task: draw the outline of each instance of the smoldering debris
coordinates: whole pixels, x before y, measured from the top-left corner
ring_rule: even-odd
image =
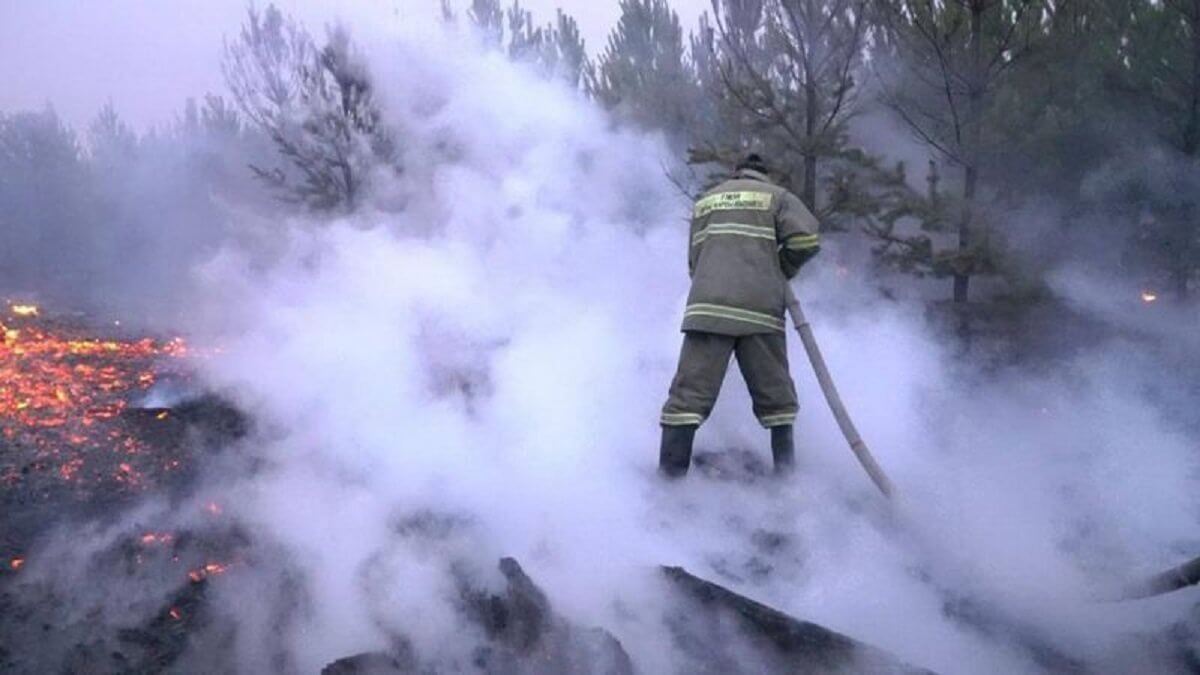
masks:
[[[212,600],[211,585],[218,577],[255,563],[246,531],[222,518],[200,518],[188,529],[151,530],[121,527],[109,535],[78,524],[76,543],[89,550],[96,540],[107,539],[79,564],[74,551],[52,546],[35,549],[29,568],[0,586],[0,636],[9,649],[0,665],[6,672],[153,673],[176,667],[186,655],[192,662],[231,665],[230,657],[235,625],[219,619],[224,613]]]
[[[20,554],[35,536],[72,517],[97,518],[109,510],[135,504],[147,494],[187,492],[199,471],[199,459],[220,451],[249,431],[248,418],[221,397],[198,390],[169,406],[139,407],[136,401],[165,379],[184,383],[192,377],[187,345],[180,338],[158,339],[115,332],[111,326],[98,327],[78,318],[63,320],[50,312],[21,317],[5,317],[0,325],[0,371],[6,384],[0,397],[0,482],[4,485],[0,555],[6,559]]]
[[[51,320],[33,325],[33,316],[6,335],[5,367],[29,380],[11,392],[4,459],[23,465],[11,469],[3,518],[8,575],[0,584],[0,636],[5,645],[0,664],[10,672],[151,673],[172,669],[236,670],[244,647],[238,643],[240,619],[216,585],[251,583],[265,575],[284,579],[274,604],[281,608],[306,603],[303,584],[285,583],[301,573],[277,554],[268,534],[258,533],[215,501],[199,498],[200,491],[213,492],[200,466],[252,430],[246,415],[191,383],[182,345],[162,355],[149,340],[109,337],[77,321],[69,330]],[[551,599],[513,557],[500,560],[501,589],[491,591],[468,558],[449,565],[458,617],[475,644],[447,654],[421,654],[403,633],[392,633],[390,650],[349,656],[331,663],[324,672],[446,672],[468,667],[487,673],[633,673],[636,665],[617,637],[601,626],[583,626],[554,610]],[[400,540],[455,549],[477,535],[481,523],[471,514],[424,509],[394,517],[391,529]],[[779,644],[778,626],[759,622],[734,640],[747,645],[741,656],[772,672],[793,672],[798,663],[817,668],[831,663],[819,645]],[[700,463],[708,479],[748,485],[766,477],[752,454],[733,452]],[[192,393],[169,407],[145,407],[148,393],[161,386]],[[138,480],[104,480],[108,459],[122,464],[138,460]],[[664,616],[670,626],[720,624],[699,620],[706,610],[697,606],[686,623]],[[84,481],[73,471],[56,470],[59,462],[82,462]],[[37,373],[72,374],[81,379],[38,380]],[[697,663],[729,663],[708,654],[691,654]],[[283,650],[274,662],[285,670],[291,658]],[[686,638],[672,649],[693,650]],[[58,455],[65,447],[76,453],[68,460]],[[22,448],[38,455],[27,463]],[[132,469],[118,468],[116,476],[132,474]],[[835,634],[807,623],[811,631]]]
[[[690,672],[701,673],[737,672],[751,662],[772,672],[809,673],[871,673],[881,675],[932,675],[930,671],[909,666],[892,655],[817,624],[794,618],[712,582],[699,578],[681,567],[664,567],[661,572],[686,596],[669,619],[673,637],[690,659]],[[754,653],[747,653],[747,645],[755,646]]]
[[[224,573],[248,542],[245,532],[221,519],[221,507],[215,501],[196,503],[195,489],[205,465],[250,431],[248,417],[219,397],[199,391],[166,407],[136,407],[136,399],[163,379],[190,380],[187,347],[180,339],[159,340],[89,323],[84,316],[62,317],[43,310],[4,317],[0,360],[6,386],[0,398],[0,498],[0,640],[0,669],[13,672],[158,672],[176,662],[189,643],[185,636],[206,620],[208,579]],[[157,525],[127,522],[156,500],[192,505],[198,520],[181,528],[176,516],[153,518]],[[114,603],[114,588],[127,593]]]
[[[457,604],[467,622],[483,630],[478,645],[470,649],[470,669],[485,673],[519,673],[531,675],[631,675],[636,672],[629,656],[615,637],[602,628],[586,628],[575,625],[554,612],[546,595],[513,558],[502,558],[497,566],[505,579],[504,590],[497,594],[475,587],[467,577],[461,577]],[[322,669],[322,675],[386,675],[395,673],[454,672],[462,666],[425,661],[414,652],[410,642],[400,639],[398,646],[389,652],[372,652],[341,658]]]
[[[819,625],[797,619],[693,575],[680,567],[663,567],[662,571],[670,586],[666,594],[673,596],[663,617],[674,645],[685,657],[679,668],[692,673],[730,673],[751,671],[769,673],[872,673],[880,675],[932,675],[930,671],[909,666],[887,653]],[[637,669],[617,638],[602,628],[580,628],[555,613],[544,591],[529,577],[514,558],[502,558],[498,566],[507,584],[500,595],[478,590],[465,583],[460,587],[460,607],[471,622],[483,628],[483,642],[472,650],[471,667],[484,673],[632,675]],[[407,640],[400,639],[392,651],[364,653],[336,660],[322,669],[322,675],[399,675],[407,673],[444,672],[455,669],[421,660]]]

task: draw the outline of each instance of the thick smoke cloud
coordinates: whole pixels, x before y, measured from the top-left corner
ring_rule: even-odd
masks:
[[[270,672],[282,664],[310,673],[336,658],[410,639],[418,652],[447,664],[467,663],[465,628],[452,600],[461,574],[491,585],[496,558],[514,555],[545,588],[559,612],[585,625],[603,625],[620,639],[644,672],[667,672],[681,662],[661,617],[667,602],[653,567],[679,564],[783,610],[890,650],[912,664],[948,673],[1045,672],[1079,661],[1103,671],[1180,672],[1197,636],[1193,594],[1134,604],[1096,603],[1095,597],[1133,577],[1182,561],[1199,550],[1196,430],[1181,427],[1169,411],[1195,401],[1195,349],[1158,350],[1186,320],[1154,320],[1155,331],[1108,333],[1039,372],[962,360],[913,305],[883,299],[834,238],[797,283],[845,398],[902,495],[897,505],[883,504],[843,446],[794,340],[790,354],[804,406],[798,422],[799,476],[792,482],[717,480],[702,471],[675,485],[656,478],[657,417],[679,346],[678,325],[686,293],[686,200],[665,176],[672,159],[659,138],[618,128],[596,107],[440,27],[420,24],[386,36],[359,33],[401,150],[403,173],[382,183],[360,214],[331,220],[245,217],[241,236],[195,270],[197,340],[220,348],[201,362],[205,383],[232,398],[257,420],[256,434],[212,471],[203,499],[215,499],[249,531],[256,553],[214,589],[240,633],[237,661],[246,672]],[[700,448],[766,455],[766,435],[755,425],[741,380],[733,369],[717,410],[697,437]],[[1064,269],[1056,289],[1105,325],[1144,306],[1115,308],[1099,283]],[[416,536],[433,522],[438,536]]]
[[[223,314],[222,353],[209,364],[206,376],[266,424],[257,448],[267,464],[231,485],[236,512],[300,574],[311,603],[282,643],[304,671],[344,654],[386,646],[389,634],[405,634],[424,652],[455,659],[452,569],[486,570],[501,554],[519,557],[569,617],[610,628],[650,673],[673,663],[652,566],[680,563],[793,613],[887,648],[910,662],[945,672],[1036,672],[1055,663],[1046,653],[1111,666],[1162,658],[1155,668],[1176,668],[1176,656],[1137,635],[1155,633],[1186,617],[1186,599],[1128,605],[1095,604],[1092,597],[1134,575],[1176,562],[1198,547],[1195,441],[1161,415],[1146,393],[1173,380],[1160,361],[1130,340],[1114,339],[1036,375],[1016,370],[982,373],[958,360],[909,308],[880,299],[858,275],[837,269],[835,243],[800,281],[845,396],[903,492],[894,512],[880,502],[845,452],[795,345],[791,355],[806,406],[798,423],[803,469],[796,483],[747,485],[694,476],[681,485],[663,485],[653,476],[657,414],[678,346],[677,322],[686,288],[683,258],[686,202],[665,177],[666,152],[654,137],[617,130],[591,106],[495,56],[464,48],[460,41],[406,34],[371,53],[404,156],[405,174],[375,197],[389,209],[328,223],[291,222],[286,247],[265,269],[232,248],[202,270]],[[701,447],[764,449],[740,382],[733,374],[717,412],[698,438]],[[406,539],[403,523],[424,512],[464,522],[466,534],[431,544]],[[242,656],[248,664],[265,659],[251,642]],[[270,632],[244,614],[250,635]]]

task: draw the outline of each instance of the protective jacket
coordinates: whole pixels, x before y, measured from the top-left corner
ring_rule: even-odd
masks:
[[[819,249],[818,222],[798,198],[757,171],[742,169],[703,195],[694,205],[691,222],[688,261],[692,284],[683,321],[683,330],[737,336],[784,331],[784,285]]]

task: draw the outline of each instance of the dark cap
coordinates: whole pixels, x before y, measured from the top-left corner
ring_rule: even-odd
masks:
[[[752,152],[746,155],[736,166],[737,170],[747,169],[766,174],[770,171],[765,161],[759,154]]]

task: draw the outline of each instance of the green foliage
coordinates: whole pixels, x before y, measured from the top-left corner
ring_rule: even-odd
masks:
[[[998,146],[990,172],[1015,195],[1050,194],[1071,204],[1073,215],[1063,226],[1079,223],[1103,224],[1105,235],[1120,243],[1118,260],[1110,261],[1158,292],[1170,290],[1176,297],[1187,298],[1200,271],[1200,211],[1196,136],[1200,96],[1200,41],[1194,39],[1200,20],[1200,4],[1192,0],[1160,2],[1098,0],[1088,3],[1072,3],[1057,11],[1045,28],[1045,43],[1033,60],[1037,66],[1015,76],[997,98],[994,121]]]
[[[390,165],[395,156],[394,141],[382,121],[369,73],[352,45],[348,32],[340,26],[329,29],[324,45],[318,46],[303,26],[271,5],[263,12],[251,7],[238,38],[226,42],[222,64],[225,81],[245,118],[270,138],[285,165],[252,167],[257,176],[287,200],[315,210],[353,210],[358,204],[374,166]]]
[[[1153,281],[1160,288],[1169,288],[1181,300],[1191,296],[1193,282],[1200,277],[1200,3],[1195,0],[1164,0],[1158,3],[1138,3],[1132,12],[1125,61],[1128,86],[1145,100],[1151,129],[1167,142],[1168,149],[1144,159],[1126,178],[1127,189],[1138,186],[1133,202],[1140,208],[1138,226],[1131,238],[1130,255],[1141,269],[1157,271],[1159,278]]]
[[[42,111],[0,114],[0,269],[5,270],[6,283],[29,289],[51,289],[59,286],[63,276],[75,274],[70,268],[53,264],[55,257],[40,257],[53,246],[71,249],[64,258],[71,261],[85,252],[84,238],[71,235],[76,223],[88,222],[90,196],[92,192],[91,178],[78,139],[51,108]]]
[[[620,0],[621,14],[605,48],[588,74],[587,90],[598,102],[613,111],[622,119],[644,126],[669,130],[676,138],[685,137],[694,126],[700,94],[687,58],[682,29],[678,17],[665,0]]]
[[[101,110],[90,126],[89,131],[90,150],[93,160],[100,164],[111,166],[134,161],[137,151],[138,139],[132,131],[119,117],[111,103],[107,103]]]
[[[870,246],[880,264],[923,278],[955,278],[955,299],[966,299],[967,280],[986,274],[1023,285],[1060,259],[1080,259],[1184,300],[1195,295],[1200,269],[1200,0],[720,0],[688,31],[666,0],[621,0],[619,18],[604,46],[590,60],[576,21],[560,10],[547,22],[516,0],[460,0],[461,13],[443,0],[446,21],[465,20],[491,48],[596,101],[622,123],[661,132],[688,165],[669,169],[682,191],[692,195],[724,177],[749,149],[767,155],[778,179],[808,202],[825,230]],[[382,120],[371,76],[346,32],[335,27],[320,41],[273,7],[251,11],[241,30],[225,47],[224,69],[232,96],[189,101],[174,125],[138,137],[110,105],[103,108],[79,141],[51,110],[0,116],[0,218],[6,226],[0,265],[20,265],[10,252],[37,249],[37,232],[54,233],[71,223],[104,221],[128,242],[152,239],[153,227],[133,204],[148,175],[175,172],[179,179],[147,201],[186,205],[196,219],[220,220],[209,202],[212,194],[254,201],[253,182],[242,180],[245,165],[287,199],[313,209],[355,209],[380,167],[396,170],[396,141]],[[888,124],[907,130],[924,153],[895,150]],[[1032,204],[1052,204],[1031,220]],[[79,247],[103,244],[78,236]]]
[[[866,238],[880,263],[920,277],[954,277],[954,300],[965,301],[971,277],[1000,274],[1024,285],[1038,271],[1007,243],[1057,231],[1073,237],[1081,222],[1102,223],[1123,246],[1122,265],[1186,296],[1197,278],[1197,208],[1190,200],[1200,128],[1200,41],[1195,37],[1200,15],[1199,0],[717,0],[689,32],[666,0],[621,0],[619,18],[603,48],[590,61],[574,18],[561,11],[544,24],[517,0],[470,0],[462,13],[489,46],[593,98],[622,122],[661,132],[687,158],[690,175],[669,175],[690,195],[722,178],[749,149],[769,156],[778,179],[808,202],[825,230]],[[865,151],[856,121],[861,113],[890,117],[929,151],[917,172],[887,156]],[[294,60],[295,42],[285,21],[269,41],[267,66]],[[1035,227],[1013,215],[1035,201],[1055,202],[1058,215]],[[264,78],[263,91],[287,90],[292,83]],[[442,0],[446,21],[458,20],[450,0]],[[1151,146],[1159,154],[1147,161],[1143,151]]]
[[[0,114],[0,262],[6,287],[89,310],[114,311],[131,317],[150,308],[168,310],[174,292],[189,281],[180,271],[190,269],[199,259],[212,254],[229,233],[228,205],[237,204],[243,216],[254,207],[278,209],[247,176],[246,166],[274,152],[269,143],[237,125],[236,116],[221,97],[209,95],[203,104],[190,103],[176,123],[137,135],[120,116],[114,105],[104,105],[81,139],[51,110]]]
[[[752,136],[754,145],[771,149],[776,162],[795,169],[800,197],[815,211],[821,211],[818,195],[819,162],[838,156],[847,146],[846,126],[857,107],[862,62],[868,31],[868,17],[866,0],[725,0],[714,3],[723,56],[717,60],[718,71],[729,101],[745,112],[742,134]]]
[[[1155,127],[1171,144],[1189,156],[1196,156],[1200,150],[1200,39],[1200,4],[1192,0],[1163,0],[1154,3],[1142,2],[1131,5],[1125,54],[1129,84],[1147,97],[1156,114],[1152,119],[1156,122]]]
[[[473,0],[467,12],[467,18],[491,48],[505,52],[511,59],[533,65],[545,75],[560,80],[573,89],[579,88],[589,64],[583,40],[576,19],[558,9],[554,21],[543,25],[535,22],[533,14],[516,0],[505,10],[499,0]],[[448,2],[443,0],[443,18],[450,23],[457,19]]]

